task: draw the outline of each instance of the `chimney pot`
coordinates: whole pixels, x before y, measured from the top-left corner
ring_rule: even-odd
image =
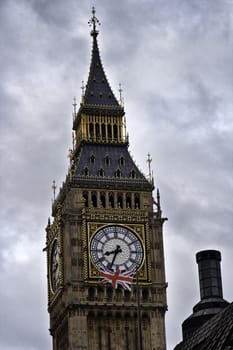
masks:
[[[199,274],[200,290],[200,294],[201,300],[208,298],[214,297],[218,297],[223,298],[222,288],[221,271],[220,267],[221,257],[221,253],[216,250],[204,250],[206,251],[201,251],[196,254],[196,261],[198,265]]]

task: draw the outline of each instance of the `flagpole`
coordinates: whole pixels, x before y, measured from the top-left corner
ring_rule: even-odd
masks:
[[[137,305],[137,334],[138,350],[143,350],[142,341],[142,335],[141,318],[141,314],[140,297],[140,290],[138,278],[138,271],[137,269],[136,276],[136,287]]]

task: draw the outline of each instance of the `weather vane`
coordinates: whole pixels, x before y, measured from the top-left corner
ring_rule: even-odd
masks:
[[[92,10],[92,17],[88,22],[88,23],[90,27],[93,26],[93,30],[92,30],[91,34],[98,34],[98,31],[96,31],[96,24],[99,24],[100,26],[100,21],[98,19],[95,15],[96,11],[95,12],[95,8],[93,5]]]

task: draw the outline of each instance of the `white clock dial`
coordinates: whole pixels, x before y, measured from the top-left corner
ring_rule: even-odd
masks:
[[[126,227],[115,225],[117,226],[107,226],[101,229],[94,234],[90,243],[90,253],[93,263],[98,267],[108,267],[113,269],[128,270],[137,270],[141,264],[143,260],[144,254],[143,246],[140,240],[137,235]]]

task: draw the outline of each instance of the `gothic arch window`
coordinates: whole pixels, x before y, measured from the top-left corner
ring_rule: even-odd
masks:
[[[112,129],[111,124],[108,124],[107,127],[108,135],[108,139],[112,139]]]
[[[105,139],[106,139],[106,133],[105,124],[101,124],[101,128],[102,138]]]
[[[124,166],[125,164],[125,159],[122,155],[119,159],[119,164],[120,166]]]
[[[85,176],[88,176],[89,174],[89,169],[86,167],[85,167],[83,172]]]
[[[105,193],[101,192],[100,197],[101,204],[104,209],[106,206],[106,200]]]
[[[114,196],[112,192],[110,193],[109,194],[109,203],[110,207],[114,208]]]
[[[132,178],[136,178],[136,171],[134,169],[130,172],[132,173],[130,174]]]
[[[131,293],[130,292],[129,290],[124,290],[124,296],[125,300],[129,300],[130,298]]]
[[[121,177],[121,173],[120,169],[118,169],[115,174],[116,177]]]
[[[96,134],[96,140],[98,140],[100,136],[100,128],[98,122],[95,126]]]
[[[94,128],[93,123],[90,123],[89,126],[89,130],[90,138],[93,138],[94,136]]]
[[[132,207],[131,196],[128,192],[126,195],[126,208],[131,208]]]
[[[110,165],[111,161],[111,158],[107,155],[104,160],[104,161],[106,165]]]
[[[83,197],[85,201],[85,207],[88,207],[88,192],[86,191],[84,192],[83,193]]]
[[[102,177],[104,176],[104,172],[103,168],[100,168],[98,172],[98,174],[101,178]]]
[[[149,296],[148,291],[149,290],[143,289],[142,292],[142,297],[143,301],[148,301]]]
[[[95,296],[95,288],[91,287],[89,287],[88,290],[88,299],[90,300],[94,300]]]
[[[90,157],[90,163],[93,164],[95,163],[95,157],[93,153]]]
[[[123,201],[122,194],[118,194],[117,200],[118,206],[119,208],[123,208]]]
[[[118,130],[117,125],[114,124],[113,128],[114,140],[117,141],[118,137]]]
[[[119,139],[123,138],[122,137],[121,128],[119,128]]]
[[[104,295],[104,291],[103,287],[100,287],[100,285],[97,289],[98,299],[101,300],[103,299]]]
[[[107,299],[110,300],[112,299],[112,296],[113,292],[111,287],[108,287],[106,292],[107,296]]]
[[[97,197],[96,192],[92,192],[91,197],[93,207],[97,207]]]
[[[117,288],[115,292],[116,298],[118,300],[120,300],[122,295],[122,289]],[[119,318],[120,318],[120,313],[116,313],[116,317]]]
[[[135,196],[135,209],[139,209],[140,207],[140,198],[139,194],[136,193]]]

